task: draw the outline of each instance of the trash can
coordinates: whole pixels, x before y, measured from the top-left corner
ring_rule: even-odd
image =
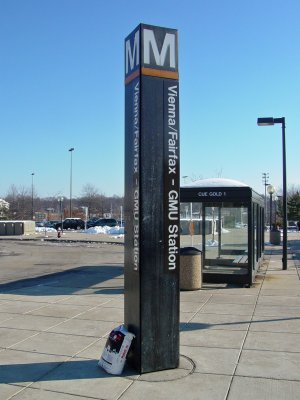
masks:
[[[202,285],[202,252],[194,247],[185,247],[180,249],[180,290],[196,290],[201,289]]]
[[[14,234],[17,235],[23,235],[24,233],[24,223],[22,222],[15,222],[14,225]]]
[[[7,236],[11,236],[15,234],[14,229],[15,225],[14,222],[10,222],[12,221],[6,223],[6,234]]]
[[[0,222],[0,236],[2,236],[6,234],[6,223],[1,221]]]
[[[274,245],[280,245],[281,239],[281,232],[279,230],[275,229],[270,231],[270,243]]]

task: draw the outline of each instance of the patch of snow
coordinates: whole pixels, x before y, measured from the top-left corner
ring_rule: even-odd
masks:
[[[218,241],[214,240],[208,240],[206,244],[207,246],[214,247],[218,246]]]
[[[119,235],[110,236],[110,238],[124,238],[124,234],[117,234]]]
[[[224,228],[222,228],[221,232],[224,233],[230,233],[230,231]]]
[[[118,227],[120,226],[113,227],[103,226],[105,227],[95,226],[97,227],[92,227],[88,229],[83,231],[84,233],[89,234],[98,234],[117,235],[123,235],[124,233],[124,227]]]
[[[36,233],[51,232],[56,232],[56,229],[48,227],[35,227],[35,231]]]
[[[212,188],[217,187],[249,187],[249,186],[242,182],[236,180],[223,178],[213,178],[209,179],[203,179],[192,182],[187,184],[183,184],[182,187],[197,187],[195,188],[207,187]]]

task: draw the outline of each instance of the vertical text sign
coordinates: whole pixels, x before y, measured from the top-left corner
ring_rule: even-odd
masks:
[[[180,206],[179,191],[179,97],[178,68],[178,39],[176,30],[141,24],[125,40],[125,220],[125,323],[136,336],[135,345],[130,362],[141,372],[149,372],[178,367],[179,359],[179,210]]]

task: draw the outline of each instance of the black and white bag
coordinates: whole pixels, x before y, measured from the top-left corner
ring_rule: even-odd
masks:
[[[131,333],[126,329],[124,325],[121,325],[111,331],[106,343],[105,347],[98,363],[98,365],[101,367],[107,372],[111,374],[118,375],[122,373],[125,363],[127,355],[133,339],[135,335]]]

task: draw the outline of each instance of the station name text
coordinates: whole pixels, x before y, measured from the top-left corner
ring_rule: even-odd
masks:
[[[168,136],[167,134],[168,164],[168,228],[167,234],[168,250],[168,270],[175,270],[178,264],[179,242],[179,192],[178,185],[179,163],[179,147],[178,118],[176,106],[177,105],[178,87],[179,86],[175,85],[168,88],[168,102],[167,107],[168,111],[167,120]]]

